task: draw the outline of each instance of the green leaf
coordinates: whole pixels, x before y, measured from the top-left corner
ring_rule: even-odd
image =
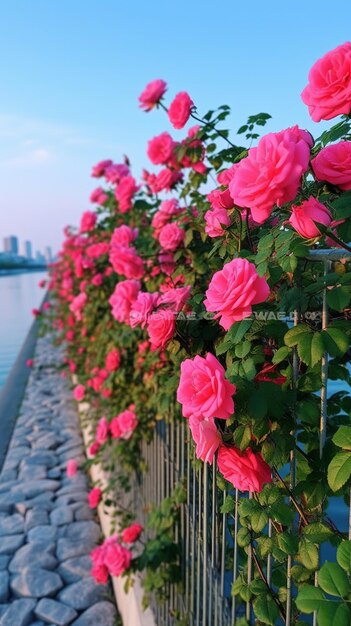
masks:
[[[287,503],[281,502],[277,502],[271,506],[270,513],[272,518],[282,524],[286,526],[290,524],[293,520],[294,514],[290,507]]]
[[[312,522],[305,526],[302,531],[303,535],[307,537],[311,541],[315,543],[321,543],[330,539],[334,532],[326,525],[321,522]]]
[[[232,326],[227,333],[226,337],[232,344],[236,344],[241,342],[245,334],[249,329],[253,323],[254,319],[246,319],[239,322],[235,322]]]
[[[299,559],[302,564],[305,567],[310,570],[315,570],[318,568],[318,564],[319,556],[317,547],[313,543],[302,538],[299,544]]]
[[[251,346],[252,346],[251,342],[247,340],[243,342],[236,345],[235,351],[235,355],[239,358],[245,358],[251,350]]]
[[[296,599],[296,605],[299,610],[307,614],[311,613],[319,608],[325,600],[323,592],[318,588],[311,585],[304,585],[299,591],[298,595]]]
[[[347,191],[341,195],[338,199],[333,202],[333,207],[335,210],[335,217],[338,221],[338,219],[344,219],[351,216],[351,191]]]
[[[256,370],[254,360],[251,358],[250,358],[243,360],[243,361],[241,365],[245,374],[247,379],[250,380],[254,378],[256,374]]]
[[[322,336],[324,345],[327,352],[331,355],[337,357],[343,356],[346,352],[348,348],[349,343],[348,338],[345,332],[341,329],[329,326],[330,327],[322,331]]]
[[[230,513],[234,511],[235,507],[235,500],[233,496],[228,495],[225,500],[220,509],[221,513]]]
[[[275,365],[283,361],[287,358],[291,351],[288,346],[283,346],[275,352],[274,357],[273,355],[272,361]]]
[[[251,429],[248,425],[244,426],[245,425],[239,425],[235,430],[233,435],[235,444],[240,450],[244,451],[248,446],[251,440]]]
[[[251,517],[251,525],[254,532],[260,533],[265,527],[268,522],[268,516],[266,512],[262,509],[253,514]]]
[[[273,599],[271,595],[266,594],[258,597],[253,603],[254,611],[256,618],[264,623],[273,626],[275,625],[277,620],[279,617],[279,612],[278,608]]]
[[[250,533],[249,529],[243,527],[238,531],[237,538],[237,542],[239,547],[243,547],[243,548],[249,545],[251,537],[250,538]]]
[[[348,450],[351,451],[351,426],[340,426],[334,435],[332,439],[335,445],[344,449],[344,450]]]
[[[348,608],[346,604],[332,601],[329,600],[322,603],[318,611],[317,616],[318,626],[350,626],[350,613]]]
[[[328,469],[328,483],[330,487],[334,492],[339,490],[349,479],[351,474],[351,453],[347,451],[348,452],[338,452],[334,457],[330,463]]]
[[[248,403],[248,410],[251,415],[257,420],[262,418],[266,416],[268,408],[267,400],[263,393],[259,392],[250,395]]]
[[[344,597],[350,592],[350,586],[347,575],[338,563],[329,562],[325,562],[318,574],[318,583],[324,592],[333,596]]]
[[[306,334],[306,333],[310,334],[310,332],[309,327],[305,324],[298,324],[292,328],[286,333],[284,337],[284,341],[287,346],[292,347],[298,344],[300,340],[301,335]]]
[[[341,286],[327,291],[327,297],[326,295],[328,305],[333,309],[337,311],[343,311],[345,307],[347,307],[350,301],[351,297],[349,288]]]
[[[296,535],[295,536],[287,532],[286,532],[276,534],[276,543],[279,549],[283,551],[286,554],[294,554],[297,548],[298,539]]]
[[[294,565],[291,569],[291,574],[293,578],[293,580],[297,583],[307,582],[310,578],[311,576],[311,572],[307,570],[307,569],[300,565]]]
[[[346,540],[342,542],[338,547],[336,556],[338,564],[347,572],[351,572],[351,540]]]

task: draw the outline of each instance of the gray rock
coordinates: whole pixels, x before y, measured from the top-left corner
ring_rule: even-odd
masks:
[[[52,433],[47,433],[42,436],[39,437],[36,442],[33,443],[33,449],[38,449],[38,448],[46,450],[55,449],[61,442],[61,438],[51,432]]]
[[[39,620],[35,620],[37,621],[31,623],[30,626],[48,626],[46,622],[46,625],[43,621]],[[51,625],[54,626],[56,625]]]
[[[12,493],[19,493],[23,495],[27,498],[33,498],[41,494],[46,491],[56,491],[60,486],[60,482],[55,480],[47,479],[40,480],[35,480],[22,483],[12,488]]]
[[[0,626],[29,626],[31,623],[34,609],[36,605],[36,600],[32,599],[19,599],[12,602],[9,607],[4,613],[1,618],[0,622]]]
[[[93,520],[94,518],[94,514],[90,507],[86,504],[78,507],[75,511],[75,520],[78,521],[86,521]]]
[[[48,515],[47,511],[43,508],[34,508],[27,511],[25,518],[25,530],[27,533],[33,528],[40,525],[40,526],[48,524]]]
[[[17,485],[19,481],[15,480],[8,480],[4,481],[3,479],[3,475],[1,475],[0,490],[0,494],[4,493],[5,492],[9,492],[13,486]]]
[[[28,541],[31,543],[50,543],[55,541],[57,536],[57,529],[55,526],[47,525],[40,525],[31,529],[28,534]]]
[[[45,598],[45,599],[40,600],[35,610],[35,615],[40,618],[46,622],[52,622],[58,626],[66,626],[72,622],[77,616],[77,612],[73,609],[57,601]]]
[[[24,521],[22,515],[18,514],[14,514],[4,518],[0,518],[0,537],[8,535],[12,535],[24,532]]]
[[[97,602],[103,599],[106,594],[106,587],[102,585],[98,585],[92,577],[87,577],[77,582],[66,586],[58,595],[58,599],[67,605],[75,609],[80,610],[86,609]]]
[[[0,604],[0,621],[1,623],[1,618],[2,616],[9,607],[9,604]]]
[[[14,468],[13,470],[3,470],[0,477],[1,483],[7,482],[9,481],[16,480],[17,476],[17,472]]]
[[[62,580],[58,574],[38,567],[29,567],[13,578],[10,584],[12,590],[15,595],[23,597],[41,598],[44,596],[50,596],[54,595],[62,588],[63,584]]]
[[[24,541],[24,534],[18,534],[16,535],[10,535],[2,537],[0,543],[0,555],[12,555],[23,545]]]
[[[50,514],[50,520],[52,525],[61,526],[73,522],[74,516],[73,512],[69,506],[59,506],[53,510]]]
[[[92,521],[78,521],[80,522],[75,522],[69,525],[65,534],[66,537],[73,540],[79,540],[83,542],[97,543],[100,537],[101,533],[100,526],[96,522]]]
[[[61,470],[58,468],[54,468],[49,470],[48,469],[47,476],[48,478],[53,479],[59,479],[61,476]]]
[[[8,600],[9,596],[9,575],[7,571],[0,571],[0,603],[4,603]]]
[[[65,583],[71,584],[72,583],[77,582],[83,578],[90,576],[91,568],[92,564],[90,556],[79,556],[67,560],[62,563],[58,568],[58,572]]]
[[[60,538],[57,542],[57,548],[56,552],[58,560],[61,562],[65,561],[70,558],[86,555],[90,552],[95,545],[95,542],[91,543],[87,543],[86,541],[79,541],[66,538]]]
[[[6,570],[10,559],[11,558],[10,555],[1,555],[0,558],[0,570]]]
[[[96,626],[100,624],[104,626],[114,626],[116,617],[116,610],[115,606],[111,603],[106,601],[102,601],[95,604],[83,613],[80,616],[77,620],[72,623],[72,626]]]
[[[28,480],[29,475],[30,476],[30,480],[45,479],[46,479],[47,475],[47,469],[45,465],[33,465],[29,467],[31,468],[30,469],[26,468],[24,468],[19,471],[18,478],[20,480]]]
[[[49,570],[55,569],[57,565],[57,559],[49,552],[54,552],[55,544],[33,543],[35,544],[26,544],[19,549],[9,564],[9,571],[12,573],[20,572],[29,567],[40,567]]]
[[[15,504],[19,502],[23,499],[21,495],[19,494],[13,493],[9,492],[11,493],[4,493],[0,495],[0,512],[9,513],[11,513],[14,505]]]
[[[24,460],[21,465],[21,468],[39,464],[40,465],[44,465],[49,468],[54,467],[57,463],[57,457],[54,452],[46,451],[48,452],[41,451],[37,451],[30,456],[26,455]]]

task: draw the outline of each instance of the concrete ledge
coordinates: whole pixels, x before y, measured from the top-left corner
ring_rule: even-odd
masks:
[[[0,392],[0,472],[3,465],[8,447],[13,433],[19,411],[30,373],[30,369],[26,364],[27,359],[32,358],[34,354],[39,328],[39,321],[35,319],[32,324],[25,340],[14,364],[11,369],[4,386]]]
[[[111,578],[112,583],[117,605],[123,622],[123,626],[157,626],[151,609],[142,610],[142,602],[143,592],[139,576],[135,576],[133,585],[126,594],[124,587],[125,582],[123,577],[117,578],[115,577]],[[93,437],[90,428],[85,422],[86,412],[89,407],[87,403],[82,402],[78,404],[81,421],[81,425],[86,451],[87,457],[90,458],[88,451],[89,446],[92,442]],[[109,511],[104,510],[104,504],[98,505],[98,513],[104,536],[108,537],[113,533],[111,532],[113,508],[109,506]],[[101,489],[105,487],[108,481],[108,477],[99,464],[93,464],[90,469],[90,473],[91,477],[94,482],[99,482]],[[77,384],[76,376],[73,383]]]

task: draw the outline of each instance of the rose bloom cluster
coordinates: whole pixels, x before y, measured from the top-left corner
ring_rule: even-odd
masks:
[[[107,584],[109,576],[118,577],[125,573],[130,567],[132,559],[132,552],[128,547],[137,541],[144,528],[138,524],[133,524],[123,530],[120,536],[114,535],[108,538],[99,546],[93,549],[90,555],[92,562],[92,567],[91,574],[98,584]]]

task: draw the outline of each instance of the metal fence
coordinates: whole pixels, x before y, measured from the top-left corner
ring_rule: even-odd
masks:
[[[239,566],[243,564],[243,554],[238,546],[237,537],[240,528],[238,510],[239,503],[245,495],[233,489],[229,495],[235,499],[235,511],[229,515],[220,511],[229,494],[217,488],[217,469],[215,460],[212,466],[203,463],[199,469],[193,462],[194,455],[190,432],[185,419],[180,423],[158,422],[151,443],[143,443],[141,453],[147,464],[148,469],[139,488],[139,506],[145,523],[150,504],[159,505],[164,498],[169,496],[177,483],[183,480],[187,491],[186,503],[180,507],[179,521],[174,531],[174,536],[180,547],[182,580],[181,585],[169,585],[167,602],[161,604],[153,603],[156,626],[233,626],[239,616],[244,616],[249,624],[255,624],[251,603],[237,603],[231,592],[232,584],[238,576]],[[271,554],[266,557],[265,562],[259,561],[254,548],[251,544],[245,557],[248,584],[253,580],[254,570],[260,570],[261,578],[271,585],[274,560]],[[321,376],[319,446],[321,457],[326,437],[328,362],[328,355],[324,354],[321,365]],[[287,556],[287,596],[279,623],[292,626],[292,600],[294,593],[291,572],[293,557]],[[338,250],[311,251],[309,260],[324,263],[325,274],[329,272],[333,260],[350,257],[349,253]],[[290,453],[290,489],[295,486],[296,464],[295,451]],[[326,291],[323,295],[322,328],[326,329],[328,322]],[[295,353],[293,367],[296,381],[299,363]],[[272,531],[272,522],[268,521],[265,531],[270,538]],[[297,311],[294,317],[294,326],[300,321]],[[312,622],[317,623],[315,614]]]

